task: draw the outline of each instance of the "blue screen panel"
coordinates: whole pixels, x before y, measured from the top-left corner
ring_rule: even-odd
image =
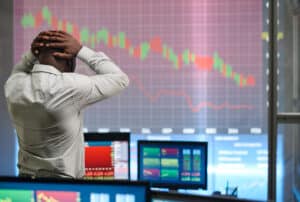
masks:
[[[138,179],[150,181],[154,187],[181,188],[201,188],[206,189],[207,181],[207,142],[202,142],[162,141],[138,141]]]

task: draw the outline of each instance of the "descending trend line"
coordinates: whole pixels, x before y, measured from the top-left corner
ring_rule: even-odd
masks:
[[[189,49],[186,49],[180,54],[175,53],[173,49],[166,44],[163,43],[160,37],[154,37],[148,42],[144,42],[136,46],[133,46],[130,40],[126,36],[125,32],[120,32],[116,35],[111,35],[107,29],[103,28],[94,33],[91,33],[88,28],[83,28],[79,29],[79,26],[70,22],[64,20],[60,20],[50,12],[47,6],[44,6],[35,16],[32,13],[24,14],[21,20],[22,27],[25,28],[31,27],[38,28],[45,22],[53,29],[63,30],[71,34],[82,43],[91,45],[92,48],[99,43],[103,43],[110,48],[117,47],[128,51],[129,55],[142,60],[146,59],[151,51],[154,53],[160,54],[163,58],[171,62],[175,69],[180,69],[184,66],[194,64],[197,70],[209,71],[214,70],[220,73],[223,77],[234,81],[237,86],[242,87],[255,87],[256,81],[253,75],[244,75],[234,71],[231,65],[225,63],[216,51],[213,56],[201,56],[191,52]]]
[[[131,76],[130,78],[131,82],[135,83],[138,88],[143,94],[144,96],[150,100],[150,102],[157,102],[160,98],[161,97],[166,95],[171,96],[179,97],[183,97],[188,107],[192,112],[196,113],[203,109],[208,108],[216,110],[230,109],[231,110],[242,110],[240,109],[252,110],[254,106],[248,105],[233,105],[229,103],[225,102],[221,104],[217,105],[210,102],[204,101],[194,105],[191,97],[187,93],[183,91],[173,90],[169,90],[163,89],[159,90],[154,94],[150,94],[145,88],[142,82],[136,77]]]

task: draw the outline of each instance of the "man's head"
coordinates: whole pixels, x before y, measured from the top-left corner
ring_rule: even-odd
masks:
[[[82,46],[78,41],[69,34],[65,32],[61,31],[45,31],[47,32],[42,32],[36,37],[32,43],[31,48],[32,53],[36,56],[41,64],[49,65],[53,66],[62,72],[74,72],[76,65],[76,56]]]
[[[40,64],[50,65],[53,66],[62,72],[74,72],[76,65],[76,58],[74,57],[68,59],[56,57],[52,54],[57,53],[63,53],[63,50],[61,49],[48,47],[44,47],[39,49],[39,53],[37,56],[38,59]],[[48,42],[46,41],[41,42],[45,44]]]

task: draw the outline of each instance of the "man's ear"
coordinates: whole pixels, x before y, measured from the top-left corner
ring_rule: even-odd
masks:
[[[70,60],[71,64],[70,65],[71,72],[74,72],[76,67],[76,58],[74,57],[71,59]]]
[[[73,57],[72,59],[70,59],[66,61],[67,63],[67,68],[68,68],[66,72],[74,72],[76,64],[76,59],[75,61]]]

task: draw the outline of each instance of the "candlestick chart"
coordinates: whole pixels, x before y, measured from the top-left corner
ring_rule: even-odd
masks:
[[[261,38],[263,17],[262,0],[226,0],[222,1],[214,0],[193,0],[188,3],[183,0],[160,1],[156,0],[149,1],[131,0],[105,0],[100,2],[93,0],[84,2],[79,0],[62,2],[45,0],[41,1],[25,0],[15,1],[14,36],[14,42],[15,63],[20,59],[21,55],[29,49],[32,39],[42,30],[56,29],[65,31],[71,34],[83,44],[95,50],[105,52],[125,72],[129,75],[130,81],[129,88],[117,96],[89,107],[85,114],[85,127],[89,130],[97,130],[102,127],[114,130],[125,128],[138,133],[143,127],[153,131],[159,131],[163,128],[171,128],[175,131],[180,131],[184,128],[202,129],[207,128],[263,128],[263,123],[265,119],[265,81],[263,81],[263,42]],[[78,63],[76,72],[86,74],[94,74],[82,63]]]

